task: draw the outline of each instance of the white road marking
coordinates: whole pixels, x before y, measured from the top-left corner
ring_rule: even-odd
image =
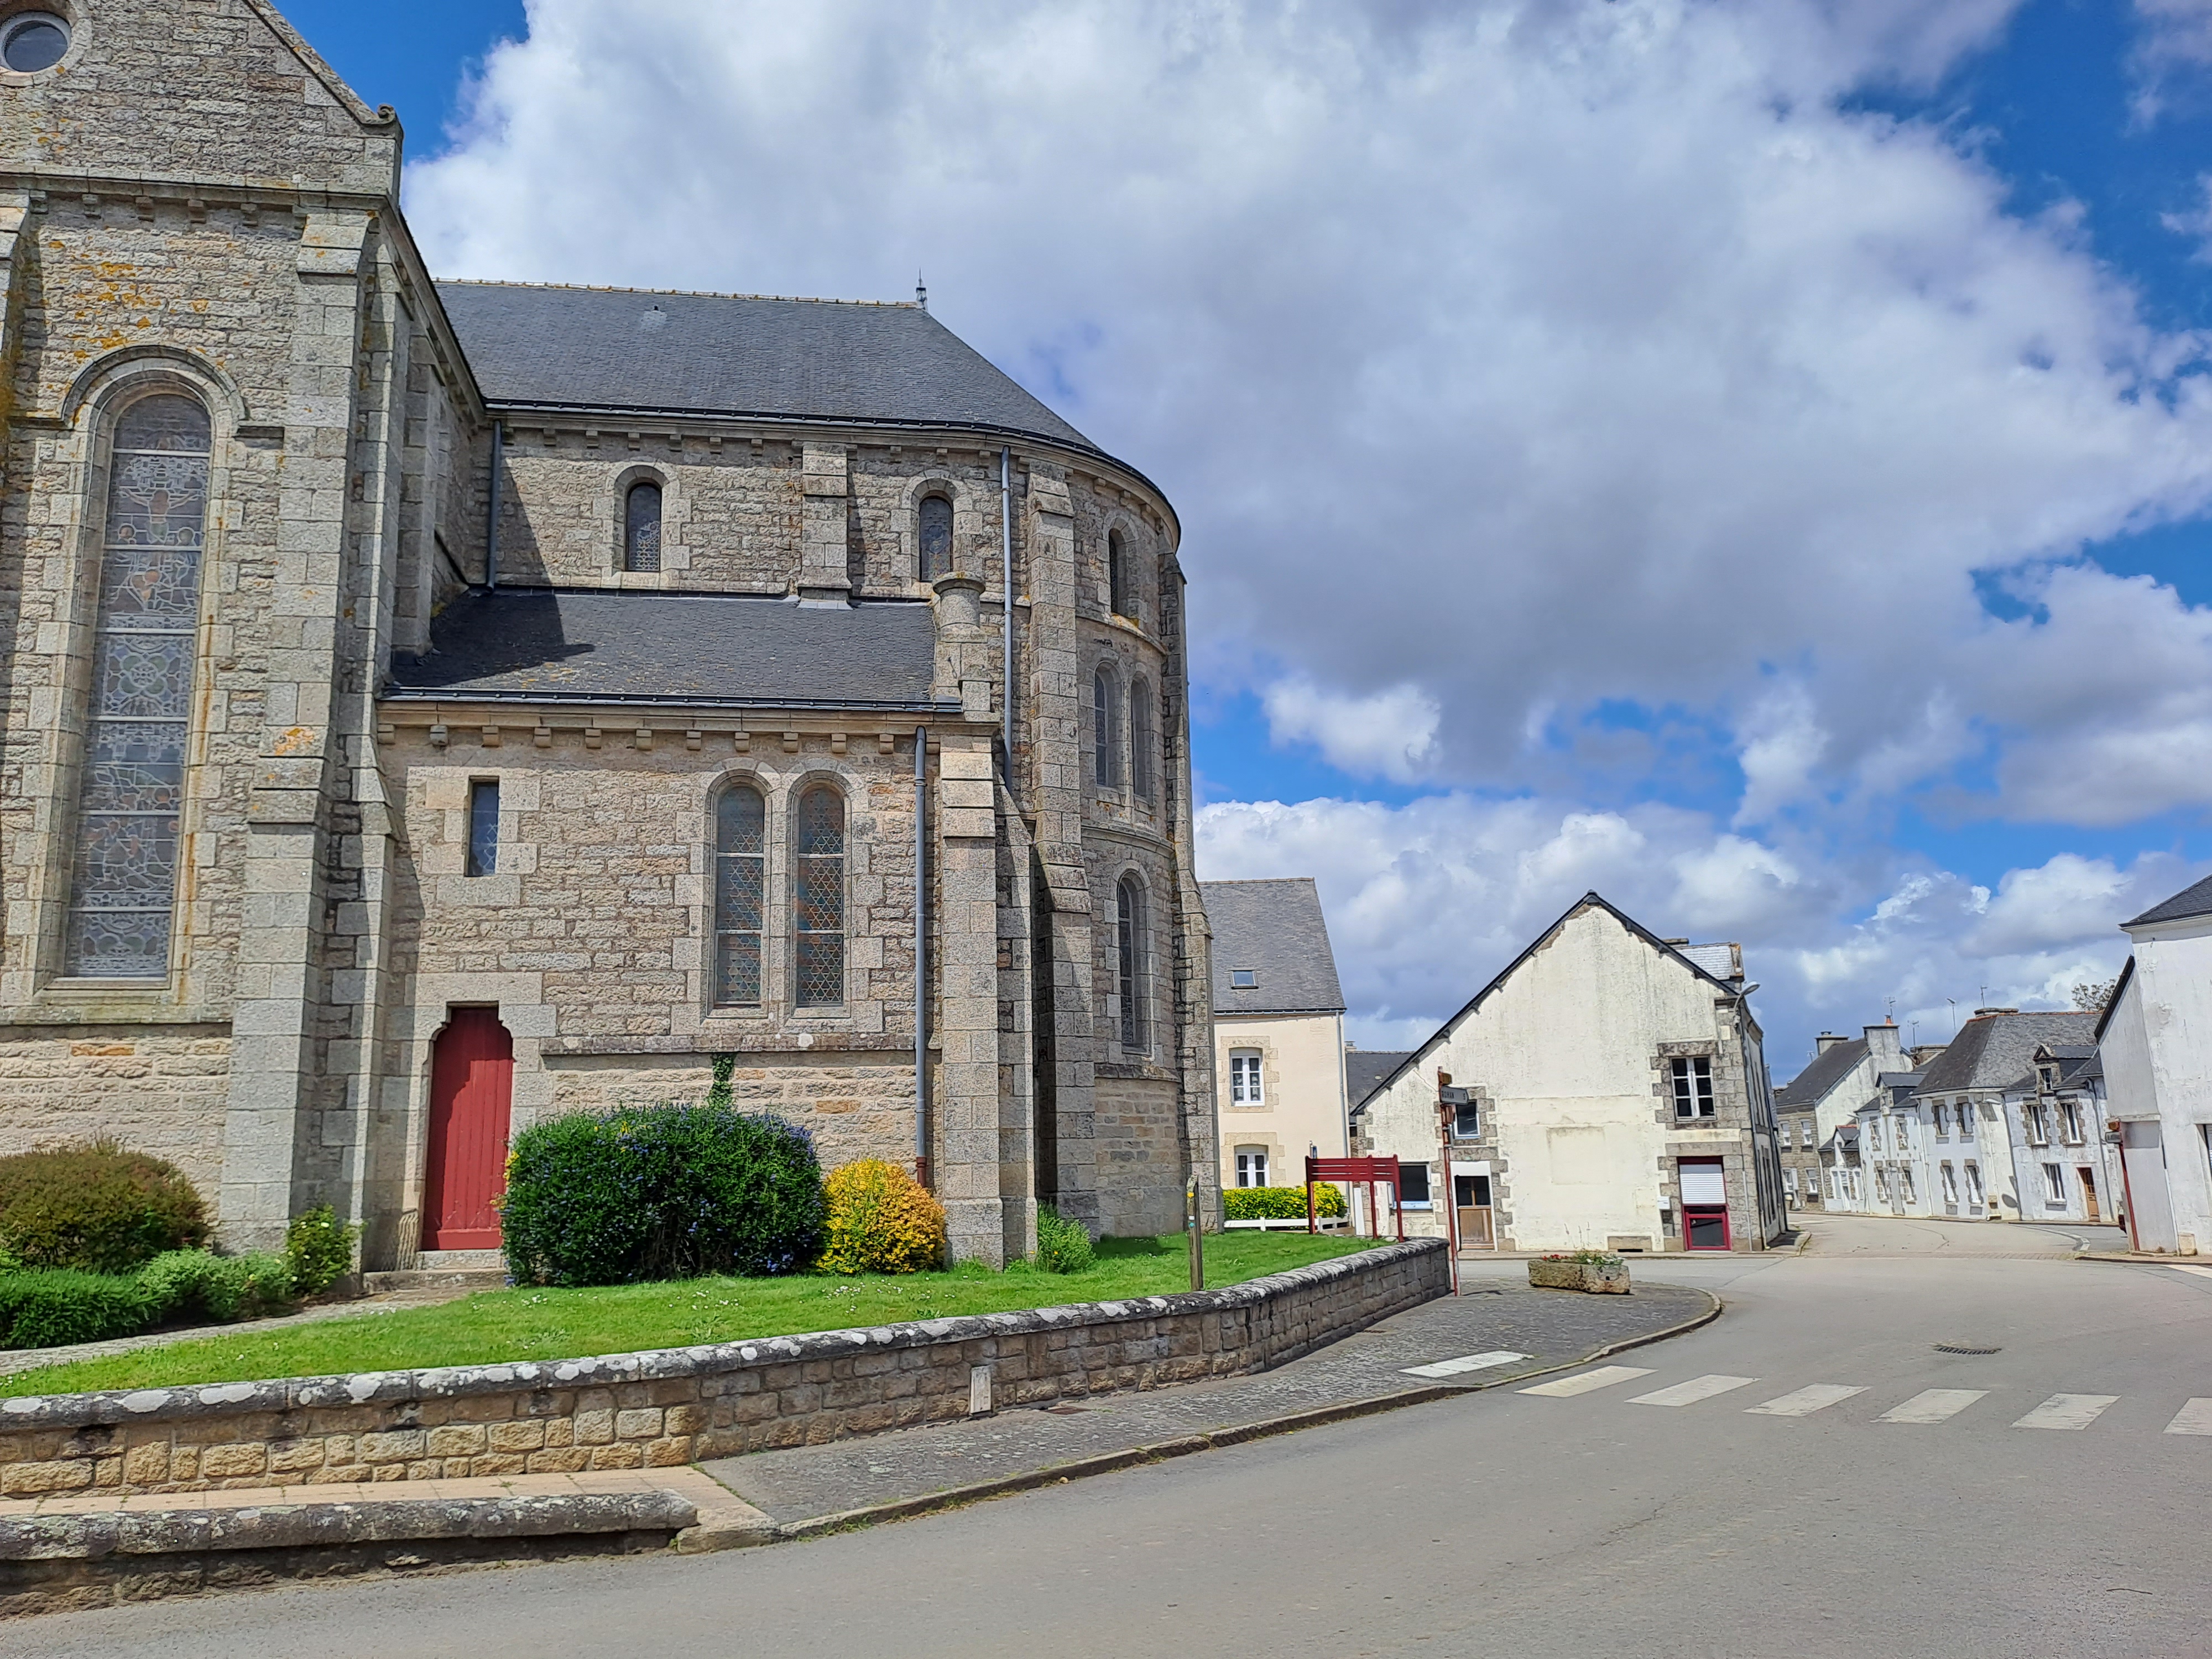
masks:
[[[2015,1428],[2075,1431],[2084,1429],[2118,1400],[2118,1396],[2057,1394],[2014,1423]]]
[[[1819,1383],[1805,1387],[1747,1409],[1748,1414],[1767,1414],[1785,1417],[1805,1417],[1848,1398],[1866,1392],[1865,1387]]]
[[[2163,1431],[2168,1434],[2212,1435],[2212,1398],[2191,1398]]]
[[[1402,1369],[1404,1374],[1434,1378],[1441,1378],[1468,1372],[1492,1368],[1527,1359],[1529,1355],[1507,1351],[1492,1351]]]
[[[1571,1397],[1590,1392],[1651,1374],[1650,1369],[1620,1366],[1606,1366],[1572,1376],[1519,1390],[1522,1394],[1556,1397]]]
[[[2173,1270],[2200,1276],[2212,1277],[2212,1267],[2172,1263],[2166,1264]]]
[[[1719,1374],[1710,1374],[1636,1397],[1628,1402],[1668,1407],[1685,1407],[1753,1382],[1757,1378]]]
[[[1989,1390],[1951,1389],[1930,1389],[1921,1393],[1878,1417],[1876,1421],[1905,1424],[1935,1424],[1943,1422],[1984,1396]]]

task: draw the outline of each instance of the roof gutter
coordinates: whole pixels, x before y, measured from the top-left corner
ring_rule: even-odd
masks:
[[[922,714],[957,717],[963,711],[959,701],[772,698],[741,698],[655,694],[446,690],[389,687],[378,693],[378,702],[434,704],[474,703],[559,707],[566,705],[625,706],[712,709],[818,710]]]

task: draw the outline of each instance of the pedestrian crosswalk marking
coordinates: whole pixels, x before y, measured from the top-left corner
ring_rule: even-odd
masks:
[[[2163,1431],[2167,1434],[2212,1435],[2212,1398],[2191,1398]]]
[[[1621,1366],[1605,1366],[1588,1372],[1519,1390],[1522,1394],[1557,1397],[1571,1397],[1651,1374],[1650,1369]]]
[[[1405,1374],[1433,1378],[1441,1378],[1522,1361],[1530,1358],[1527,1354],[1507,1351],[1492,1351],[1402,1369]]]
[[[1629,1403],[1671,1407],[1685,1407],[1753,1382],[1757,1378],[1719,1374],[1710,1374],[1635,1397]]]
[[[2057,1394],[2014,1423],[2015,1428],[2056,1430],[2084,1430],[2118,1400],[2118,1396],[2090,1395]]]
[[[1863,1386],[1817,1383],[1800,1389],[1747,1409],[1747,1413],[1794,1417],[1804,1417],[1868,1390]]]
[[[1990,1391],[1973,1389],[1929,1389],[1915,1395],[1875,1420],[1904,1424],[1933,1424],[1943,1422],[1984,1396]]]
[[[2212,1277],[2212,1267],[2172,1263],[2167,1263],[2174,1270],[2195,1275]]]

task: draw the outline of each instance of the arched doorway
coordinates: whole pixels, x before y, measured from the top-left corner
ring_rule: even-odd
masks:
[[[431,1250],[496,1249],[501,1243],[496,1202],[503,1188],[510,1120],[513,1057],[512,1036],[491,1008],[456,1008],[434,1045],[422,1248]]]

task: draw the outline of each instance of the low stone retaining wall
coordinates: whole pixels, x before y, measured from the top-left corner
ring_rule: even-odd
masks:
[[[21,1497],[80,1490],[146,1492],[659,1467],[959,1417],[980,1406],[1028,1403],[1267,1369],[1449,1290],[1449,1267],[1441,1240],[1388,1246],[1216,1291],[572,1360],[0,1400],[0,1496]]]

